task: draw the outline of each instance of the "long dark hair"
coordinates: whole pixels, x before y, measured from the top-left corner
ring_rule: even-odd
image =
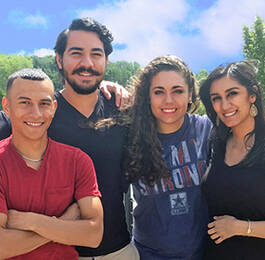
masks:
[[[220,120],[218,127],[216,123],[217,114],[213,108],[210,96],[210,89],[214,81],[224,77],[228,77],[236,81],[241,85],[245,87],[249,95],[256,95],[256,100],[254,103],[257,108],[258,113],[254,120],[255,120],[255,126],[252,132],[251,132],[246,135],[245,142],[246,147],[248,147],[247,143],[251,136],[255,135],[255,144],[240,165],[249,166],[261,163],[264,163],[265,157],[264,153],[265,137],[265,127],[264,112],[262,92],[259,82],[258,82],[255,68],[252,64],[246,61],[232,62],[226,66],[220,66],[213,70],[202,84],[199,92],[201,100],[205,106],[208,117],[210,118],[214,126],[214,130],[212,136],[213,156],[217,156],[221,153],[224,155],[226,143],[231,133],[231,128],[228,127]]]
[[[156,119],[152,113],[150,105],[150,96],[149,91],[152,79],[158,73],[162,71],[175,71],[182,74],[188,86],[189,93],[192,93],[192,101],[187,107],[188,112],[193,112],[198,106],[198,100],[195,91],[195,78],[192,72],[182,60],[174,56],[169,55],[155,58],[135,77],[129,82],[129,87],[135,89],[135,97],[133,106],[129,110],[128,118],[130,122],[123,167],[126,175],[129,180],[133,182],[141,178],[142,178],[144,182],[152,186],[160,179],[169,175],[167,167],[162,156],[162,149],[161,144],[158,138],[158,133]]]

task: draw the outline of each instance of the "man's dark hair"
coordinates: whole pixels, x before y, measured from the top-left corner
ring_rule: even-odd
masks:
[[[103,25],[92,19],[88,18],[80,18],[72,21],[71,25],[66,29],[61,32],[58,37],[54,48],[55,53],[58,53],[60,57],[62,57],[64,53],[67,43],[68,36],[70,31],[76,31],[78,30],[90,32],[95,32],[104,45],[104,50],[106,59],[113,50],[111,42],[113,41],[113,37],[110,31]]]
[[[49,76],[40,69],[32,68],[26,68],[15,72],[8,77],[6,89],[6,94],[9,91],[15,79],[20,78],[30,80],[34,80],[41,81],[47,79],[48,79],[50,80]]]

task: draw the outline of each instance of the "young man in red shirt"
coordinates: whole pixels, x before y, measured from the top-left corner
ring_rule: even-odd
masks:
[[[103,232],[103,212],[93,164],[89,156],[77,148],[56,142],[47,137],[47,131],[56,110],[57,104],[54,98],[53,84],[46,74],[36,69],[26,69],[13,73],[8,79],[6,95],[2,102],[3,110],[10,118],[12,130],[12,135],[0,142],[0,259],[36,259],[40,260],[71,259],[78,259],[78,255],[72,245],[96,247],[100,244]],[[72,220],[66,211],[75,200],[80,208],[81,220]]]

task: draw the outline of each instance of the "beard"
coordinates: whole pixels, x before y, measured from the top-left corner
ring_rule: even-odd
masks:
[[[63,66],[61,71],[64,79],[77,94],[86,95],[90,94],[94,92],[99,88],[100,84],[103,79],[104,75],[104,73],[102,73],[102,75],[98,72],[91,69],[87,69],[83,67],[81,67],[75,70],[70,74],[74,75],[75,73],[86,72],[93,74],[91,75],[100,76],[102,76],[96,80],[95,84],[91,85],[89,85],[89,81],[88,80],[84,80],[82,85],[77,83],[75,80],[70,78],[68,73]]]

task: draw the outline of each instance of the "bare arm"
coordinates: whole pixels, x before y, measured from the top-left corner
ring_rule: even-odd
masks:
[[[12,223],[12,210],[8,217],[4,214],[0,214],[0,259],[4,259],[23,254],[28,253],[49,242],[50,240],[41,236],[36,233],[28,231],[24,231],[16,229],[6,228],[8,225],[8,220]],[[80,218],[80,211],[78,205],[75,203],[70,206],[60,218],[64,220],[74,220]]]
[[[226,216],[222,216],[214,217],[215,220],[208,225],[209,228],[208,233],[210,235],[211,239],[215,240],[215,243],[218,244],[224,241],[224,240],[234,236],[245,236],[261,238],[265,239],[265,221],[252,221],[248,222],[248,220],[239,220],[232,216],[224,215]]]
[[[32,231],[49,240],[59,243],[69,245],[77,245],[91,247],[97,247],[101,241],[103,232],[103,212],[100,200],[98,197],[86,197],[79,200],[78,204],[80,208],[81,216],[81,220],[64,220],[51,217],[40,214],[25,212],[12,211],[13,217],[13,222],[10,224],[12,228],[16,228],[22,230],[28,231]]]
[[[0,259],[4,259],[23,254],[27,253],[49,242],[49,240],[36,234],[36,233],[11,229],[6,228],[7,217],[4,213],[0,213]]]

